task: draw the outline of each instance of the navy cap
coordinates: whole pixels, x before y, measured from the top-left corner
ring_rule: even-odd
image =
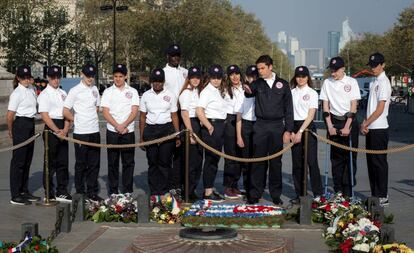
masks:
[[[218,77],[222,78],[223,76],[223,70],[221,66],[217,64],[212,64],[214,65],[211,65],[208,71],[209,76],[212,77]]]
[[[150,77],[150,81],[151,83],[154,82],[165,82],[165,74],[163,69],[161,68],[155,68],[151,73]]]
[[[87,64],[83,66],[82,71],[83,74],[88,77],[92,77],[96,75],[96,67],[94,65],[90,64]]]
[[[31,68],[27,65],[20,65],[22,66],[18,66],[16,73],[16,74],[19,78],[32,77],[31,72]]]
[[[127,73],[127,67],[123,64],[116,64],[113,69],[113,74],[118,73],[122,73],[120,74],[126,75]]]
[[[245,71],[246,76],[259,76],[259,74],[256,66],[255,65],[251,65],[246,68],[246,73]]]
[[[231,65],[227,67],[227,75],[229,76],[234,73],[239,74],[241,74],[240,68],[236,65]]]
[[[377,52],[371,55],[370,54],[369,60],[367,64],[368,65],[372,68],[374,68],[378,66],[379,64],[383,64],[385,61],[385,60],[384,56],[380,53]]]
[[[296,66],[295,73],[295,77],[300,76],[308,76],[310,75],[309,72],[308,68],[305,66],[298,66],[297,68]]]
[[[166,50],[166,54],[171,55],[169,56],[177,55],[181,55],[181,49],[179,45],[177,44],[173,44],[169,46]]]
[[[327,68],[332,69],[330,70],[335,70],[335,71],[343,67],[345,67],[345,65],[344,61],[341,57],[337,56],[339,57],[335,57],[331,59],[329,64]]]
[[[53,65],[48,68],[47,75],[50,77],[56,77],[60,78],[62,76],[62,72],[61,67],[56,65]]]
[[[194,67],[190,67],[188,70],[188,78],[196,77],[200,77],[200,79],[202,75],[201,72],[200,68],[196,66],[192,66]]]

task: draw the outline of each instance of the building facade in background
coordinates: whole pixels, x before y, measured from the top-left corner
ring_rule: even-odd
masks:
[[[338,31],[329,31],[328,34],[328,50],[327,54],[328,60],[338,55],[339,54],[339,50],[340,32]]]

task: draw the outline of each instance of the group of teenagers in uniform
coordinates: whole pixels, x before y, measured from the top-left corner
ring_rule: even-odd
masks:
[[[166,49],[168,64],[163,68],[154,68],[149,76],[152,88],[139,97],[137,91],[125,82],[128,70],[124,64],[116,64],[113,69],[113,85],[107,88],[101,98],[94,82],[96,67],[87,63],[82,69],[82,80],[67,93],[59,87],[62,67],[52,66],[48,68],[48,86],[37,97],[30,83],[31,71],[29,66],[20,66],[17,70],[18,85],[10,97],[7,117],[10,136],[15,146],[34,135],[34,115],[39,112],[47,130],[54,133],[48,134],[50,178],[43,178],[44,185],[49,181],[49,199],[61,201],[72,201],[68,188],[68,142],[58,137],[67,135],[73,123],[73,139],[94,143],[101,143],[98,114],[100,108],[107,123],[106,144],[131,144],[153,140],[173,134],[183,129],[190,129],[189,172],[189,195],[191,202],[201,198],[216,202],[245,196],[248,204],[258,203],[262,197],[267,183],[272,202],[277,205],[282,205],[282,156],[264,162],[244,163],[225,158],[223,180],[224,191],[221,195],[215,188],[220,156],[202,148],[193,135],[198,136],[208,145],[229,155],[247,158],[268,156],[282,150],[284,144],[292,143],[292,174],[296,197],[290,201],[297,205],[304,192],[304,133],[306,129],[316,131],[313,121],[321,99],[328,137],[336,142],[357,147],[359,131],[365,135],[367,149],[387,149],[388,139],[388,125],[387,118],[392,86],[384,72],[385,62],[383,55],[379,53],[372,54],[367,62],[375,78],[370,88],[366,118],[360,125],[356,120],[357,104],[361,97],[357,81],[345,74],[345,64],[341,57],[333,57],[329,63],[330,77],[324,81],[319,95],[313,88],[310,72],[306,66],[296,66],[294,77],[289,82],[275,75],[272,57],[261,55],[253,65],[247,67],[244,74],[238,65],[230,65],[225,70],[218,64],[211,65],[205,73],[196,65],[187,69],[180,66],[181,52],[179,45],[173,44]],[[169,192],[179,199],[184,195],[183,150],[182,137],[178,135],[173,139],[156,144],[144,146],[148,163],[148,183],[150,195],[163,195]],[[98,181],[100,166],[100,148],[75,143],[75,190],[93,201],[100,201]],[[108,194],[132,193],[135,162],[135,148],[108,148]],[[11,204],[24,205],[41,199],[28,192],[29,170],[33,154],[34,142],[14,150],[10,168]],[[356,171],[356,152],[350,157],[349,152],[332,146],[331,151],[333,190],[351,197]],[[387,185],[388,179],[387,154],[379,155],[367,154],[368,171],[372,196],[379,197],[382,205],[388,205]],[[321,196],[323,192],[317,157],[317,138],[309,133],[307,160],[312,191],[314,196]],[[202,197],[195,193],[201,180],[203,187]],[[139,132],[135,134],[135,121],[139,114]],[[122,166],[121,184],[119,178],[120,162]],[[238,188],[241,179],[244,190]],[[52,184],[55,173],[57,185]]]

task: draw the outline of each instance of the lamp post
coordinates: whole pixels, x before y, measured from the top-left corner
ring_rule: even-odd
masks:
[[[113,67],[115,66],[116,62],[116,14],[117,10],[119,12],[126,11],[128,10],[128,6],[124,5],[117,6],[117,2],[120,0],[112,0],[112,6],[111,4],[107,5],[104,5],[100,6],[100,10],[104,12],[111,11],[113,11]]]

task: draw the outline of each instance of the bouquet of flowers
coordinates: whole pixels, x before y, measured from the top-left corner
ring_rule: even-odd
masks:
[[[126,223],[133,222],[137,222],[138,205],[136,200],[133,199],[131,194],[127,193],[128,194],[112,194],[109,198],[104,201],[100,202],[90,200],[86,200],[86,219],[92,220],[97,223],[100,222],[122,222]]]
[[[373,253],[413,253],[414,251],[405,245],[406,244],[392,243],[394,244],[379,245],[375,246],[373,250]]]
[[[30,235],[27,235],[23,241],[18,243],[19,242],[4,242],[0,241],[0,253],[18,252],[27,253],[56,253],[59,251],[55,248],[57,247],[52,247],[48,242],[40,237],[36,236],[31,237]]]
[[[151,199],[152,210],[150,215],[150,219],[160,224],[173,224],[181,222],[182,216],[183,218],[184,213],[188,211],[188,208],[180,209],[180,203],[176,200],[174,196],[167,192],[164,196],[152,196]]]
[[[353,206],[361,205],[360,200],[356,199],[351,201],[349,198],[345,198],[341,193],[338,193],[333,195],[321,196],[314,199],[311,207],[312,209],[312,222],[328,224],[336,217],[339,216],[348,211]]]

